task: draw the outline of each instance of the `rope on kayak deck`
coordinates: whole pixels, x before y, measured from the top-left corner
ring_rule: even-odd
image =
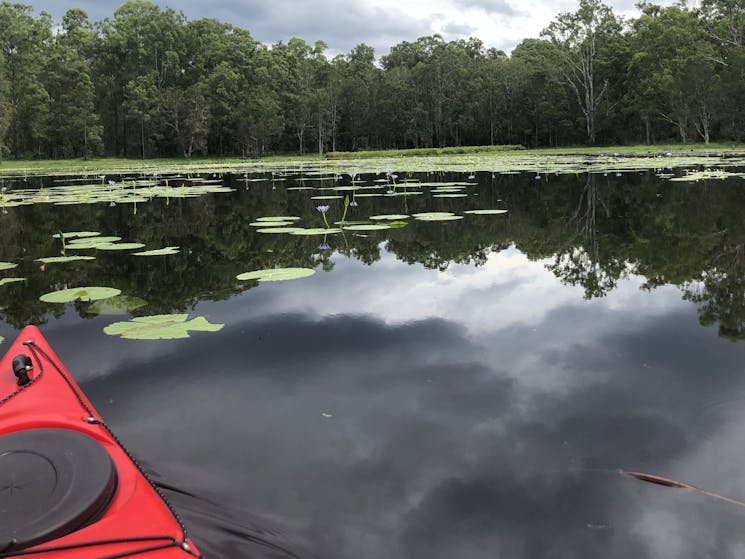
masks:
[[[39,373],[27,384],[0,401],[0,405],[32,385],[44,375],[44,363],[41,356],[53,367],[66,383],[76,397],[81,407],[88,414],[84,421],[90,424],[99,425],[105,430],[124,453],[147,482],[171,514],[178,525],[181,535],[181,540],[169,535],[159,536],[149,536],[115,539],[104,539],[81,543],[57,546],[41,547],[34,549],[11,551],[7,548],[0,551],[0,559],[49,553],[60,551],[87,548],[99,546],[132,543],[140,543],[162,541],[163,543],[103,556],[97,559],[119,559],[152,552],[162,549],[173,547],[179,548],[187,554],[198,559],[205,559],[201,553],[197,555],[189,545],[187,530],[179,515],[157,486],[110,428],[100,419],[96,418],[92,409],[88,406],[75,383],[68,376],[60,365],[42,348],[32,340],[23,343],[28,347],[39,367]]]
[[[47,553],[80,549],[106,545],[161,541],[166,540],[167,543],[145,547],[114,554],[99,557],[98,559],[118,559],[146,553],[171,547],[183,548],[182,544],[176,539],[170,536],[144,536],[140,537],[102,540],[96,540],[74,544],[53,546],[9,552],[0,551],[0,558],[7,558],[28,556]]]

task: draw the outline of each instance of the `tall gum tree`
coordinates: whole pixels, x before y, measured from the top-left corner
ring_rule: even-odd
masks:
[[[0,47],[5,59],[5,71],[8,87],[7,102],[10,108],[9,137],[14,157],[37,156],[43,152],[48,141],[47,134],[49,111],[49,96],[44,83],[44,70],[52,38],[52,24],[50,15],[43,11],[37,19],[31,15],[32,6],[2,2],[0,6]]]
[[[10,122],[11,112],[11,108],[8,101],[9,93],[9,85],[5,77],[5,66],[3,53],[0,50],[0,163],[2,162],[5,149],[5,140]]]
[[[588,143],[593,146],[596,142],[598,109],[607,91],[609,81],[601,79],[596,70],[596,60],[607,38],[622,31],[622,21],[614,14],[611,8],[603,4],[598,0],[581,0],[577,12],[561,14],[542,32],[542,36],[549,38],[559,49],[563,79],[574,93],[585,120]]]

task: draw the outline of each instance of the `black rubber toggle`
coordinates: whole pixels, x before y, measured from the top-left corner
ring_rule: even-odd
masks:
[[[117,486],[116,468],[108,453],[98,441],[80,432],[66,429],[34,429],[13,433],[0,437],[0,549],[7,552],[28,548],[69,534],[95,521],[104,513],[114,496]]]
[[[12,365],[13,371],[17,379],[19,386],[24,386],[32,381],[27,374],[32,368],[32,362],[29,356],[24,354],[20,354],[13,358]]]

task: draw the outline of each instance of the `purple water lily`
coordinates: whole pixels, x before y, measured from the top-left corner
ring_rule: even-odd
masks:
[[[358,205],[358,203],[354,200],[352,200],[349,204],[349,206],[353,207],[357,207]]]
[[[318,211],[324,214],[330,209],[330,206],[328,205],[320,205],[315,208],[318,210]]]
[[[319,250],[328,250],[332,247],[326,243],[323,243],[318,246]]]

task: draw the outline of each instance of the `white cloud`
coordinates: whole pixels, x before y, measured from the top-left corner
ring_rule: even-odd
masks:
[[[347,0],[323,0],[310,3],[293,0],[214,0],[208,3],[191,0],[176,2],[155,2],[182,12],[190,19],[206,17],[218,19],[246,29],[256,38],[268,44],[298,36],[311,43],[321,39],[329,45],[331,54],[347,52],[362,41],[374,47],[378,56],[387,54],[390,47],[402,41],[412,41],[421,36],[441,32],[450,40],[475,36],[482,40],[486,46],[510,50],[524,38],[535,38],[559,13],[576,11],[578,4],[575,0],[539,0],[528,5],[512,0],[368,0],[362,2],[351,2]],[[93,21],[113,16],[115,10],[122,2],[118,0],[80,0],[76,5],[86,10]],[[33,3],[34,9],[48,11],[58,21],[67,9],[55,0],[40,0]],[[620,14],[629,17],[638,13],[630,0],[614,0],[608,3]],[[674,0],[661,0],[661,4],[670,5]]]

